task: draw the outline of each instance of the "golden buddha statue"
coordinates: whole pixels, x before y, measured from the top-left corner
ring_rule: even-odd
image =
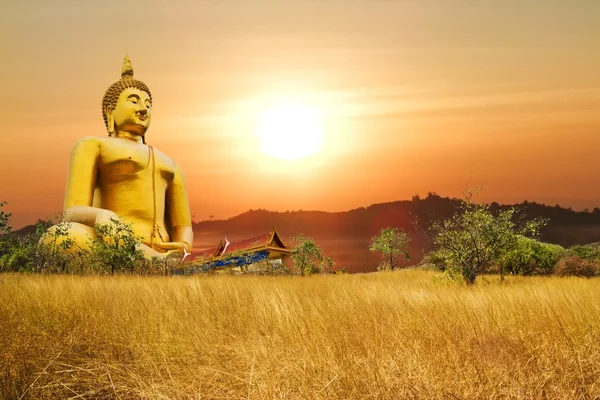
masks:
[[[133,78],[133,71],[130,60],[126,55],[121,74],[121,79],[109,87],[102,100],[102,113],[109,137],[86,137],[78,141],[71,151],[64,204],[65,220],[71,224],[69,234],[81,248],[87,248],[89,239],[97,238],[93,224],[101,224],[113,219],[132,224],[133,231],[140,240],[140,247],[146,257],[164,256],[174,251],[189,253],[193,242],[193,235],[187,190],[183,174],[179,166],[166,155],[146,144],[145,135],[150,124],[152,112],[152,99],[150,91],[144,83]]]

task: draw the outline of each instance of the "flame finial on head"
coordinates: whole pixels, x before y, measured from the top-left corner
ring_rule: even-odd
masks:
[[[122,79],[127,78],[133,78],[134,73],[133,70],[131,62],[127,53],[124,59],[122,68],[121,73],[121,77]]]

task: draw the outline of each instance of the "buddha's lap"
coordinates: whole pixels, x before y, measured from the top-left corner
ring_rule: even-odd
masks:
[[[73,240],[76,246],[72,249],[81,248],[89,248],[89,240],[93,240],[97,237],[94,228],[88,226],[77,222],[68,222],[67,229],[63,231],[64,226],[55,225],[50,227],[40,240],[41,243],[58,245],[63,242],[68,238]]]
[[[81,223],[73,222],[68,222],[67,229],[58,233],[59,225],[55,225],[49,228],[40,240],[40,243],[48,245],[59,245],[68,238],[74,240],[74,245],[67,249],[67,252],[71,253],[75,253],[79,250],[85,250],[90,248],[90,241],[96,239],[97,235],[94,228]],[[148,258],[159,256],[163,256],[174,251],[171,251],[158,249],[158,250],[150,248],[148,244],[141,242],[140,247],[143,252],[145,257]],[[61,226],[61,230],[65,227]]]

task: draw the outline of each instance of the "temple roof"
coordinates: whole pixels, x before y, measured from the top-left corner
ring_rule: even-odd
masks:
[[[285,253],[289,252],[284,244],[275,228],[274,227],[272,232],[267,233],[242,240],[226,244],[225,240],[221,240],[218,246],[213,248],[196,253],[196,257],[209,257],[213,258],[218,257],[238,251],[255,251],[268,249],[273,250],[282,249]]]

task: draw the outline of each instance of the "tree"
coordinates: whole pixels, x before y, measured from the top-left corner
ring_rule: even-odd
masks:
[[[335,262],[330,256],[325,256],[323,257],[322,266],[322,272],[327,274],[331,273],[335,273],[334,268],[336,263]]]
[[[400,258],[402,255],[406,260],[410,259],[408,252],[408,246],[410,242],[410,238],[408,234],[397,228],[388,227],[381,230],[379,234],[371,239],[369,250],[375,252],[381,252],[382,261],[378,268],[380,270],[393,270],[398,267]]]
[[[145,260],[139,264],[141,268],[141,273],[149,275],[161,275],[168,276],[172,275],[175,270],[183,267],[184,261],[180,252],[173,252],[163,257],[154,257]]]
[[[68,229],[63,223],[59,223],[60,216],[37,221],[34,231],[21,236],[11,232],[8,223],[9,213],[0,213],[0,229],[2,233],[0,239],[0,268],[7,271],[38,272],[44,272],[51,267],[55,269],[59,268],[60,272],[65,272],[68,262],[61,250],[70,248],[73,244],[71,239],[66,239]],[[49,226],[57,223],[56,229],[46,235]],[[44,234],[47,240],[39,241]]]
[[[294,272],[300,276],[309,275],[321,272],[323,259],[324,259],[321,248],[315,243],[314,239],[307,237],[302,234],[299,234],[292,238],[292,242],[297,243],[291,252],[291,256],[293,263]]]
[[[139,242],[133,231],[131,224],[124,223],[118,219],[111,218],[107,223],[94,225],[97,237],[93,240],[90,240],[90,255],[92,262],[96,264],[113,275],[115,271],[134,272],[137,266],[144,261],[143,253],[138,247]]]
[[[4,269],[7,263],[7,259],[13,247],[14,238],[11,232],[10,220],[11,214],[4,211],[2,207],[8,203],[0,200],[0,270]]]
[[[71,228],[71,222],[64,222],[64,213],[59,213],[52,217],[48,217],[43,220],[38,220],[35,226],[35,232],[30,233],[21,239],[22,246],[27,249],[31,259],[32,271],[42,273],[49,272],[72,273],[71,267],[81,249],[78,248],[74,239],[69,236],[69,232]]]
[[[2,235],[10,233],[12,228],[10,225],[10,218],[12,214],[10,213],[6,213],[6,212],[2,210],[2,207],[7,204],[5,201],[0,201],[0,235]]]
[[[480,205],[472,203],[473,191],[467,191],[466,198],[459,207],[455,215],[441,222],[434,223],[432,227],[434,234],[433,242],[440,248],[429,258],[437,261],[445,270],[451,278],[461,277],[469,285],[474,283],[477,276],[487,270],[505,254],[515,248],[519,235],[528,236],[536,236],[546,221],[539,219],[527,221],[513,208],[501,211],[496,215],[492,213],[489,206],[485,204]],[[502,279],[505,271],[501,268],[500,272]]]

